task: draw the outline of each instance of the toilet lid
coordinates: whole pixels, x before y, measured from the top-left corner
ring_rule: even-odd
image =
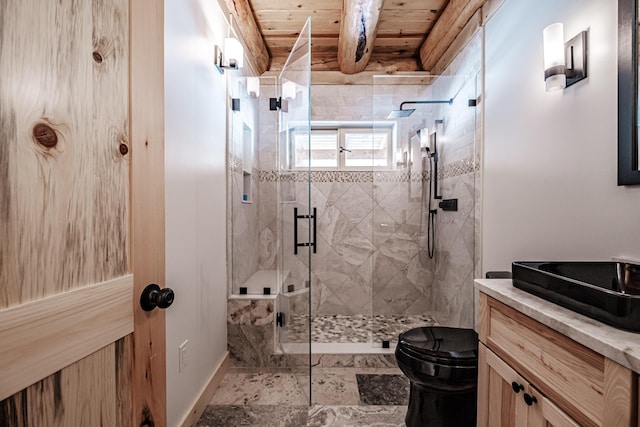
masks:
[[[408,348],[414,352],[428,356],[456,360],[477,359],[478,340],[477,333],[471,329],[451,328],[434,326],[415,328],[407,331],[399,335],[399,345]]]

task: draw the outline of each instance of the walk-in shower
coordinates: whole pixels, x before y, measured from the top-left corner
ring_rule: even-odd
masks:
[[[268,96],[279,96],[275,79],[261,78],[261,97],[253,113],[254,125],[244,109],[233,116],[249,122],[237,125],[230,155],[232,170],[230,183],[232,247],[229,322],[238,322],[229,327],[231,353],[245,364],[288,366],[289,361],[319,364],[331,360],[344,366],[365,363],[393,365],[393,350],[399,333],[414,327],[438,324],[457,327],[473,326],[473,282],[475,259],[476,145],[477,109],[467,107],[467,99],[477,98],[475,77],[467,75],[433,76],[418,74],[414,76],[375,76],[369,85],[311,85],[311,127],[307,130],[278,128],[278,112],[269,111]],[[316,253],[294,245],[295,216],[312,216],[315,223],[304,220],[298,223],[298,240],[313,242]],[[435,196],[459,199],[457,212],[438,210]],[[428,218],[438,230],[429,243]],[[399,105],[397,120],[388,119],[390,110]],[[302,162],[314,154],[322,166]],[[408,109],[411,103],[424,104],[422,108]],[[239,295],[241,288],[249,289],[243,300]],[[296,144],[307,144],[299,153]],[[318,361],[321,354],[333,356]],[[408,99],[435,100],[431,101],[404,101]],[[255,145],[242,143],[244,137]]]
[[[341,122],[365,121],[373,134],[391,126],[391,159],[386,167],[346,168],[311,170],[311,200],[318,213],[318,254],[311,257],[311,326],[312,354],[391,354],[398,334],[412,327],[439,324],[451,326],[472,326],[475,210],[475,153],[476,109],[468,107],[467,99],[477,97],[475,78],[467,76],[444,76],[430,79],[430,84],[412,84],[417,78],[379,76],[374,78],[372,86],[312,86],[312,123],[330,122],[337,128]],[[295,326],[288,330],[285,342],[298,342],[296,330],[304,337],[309,327],[309,318],[289,316]],[[457,212],[440,210],[437,204],[443,197],[459,199],[460,208]],[[423,144],[413,138],[419,129],[424,129],[427,143]],[[398,104],[395,121],[388,121],[388,111]],[[424,108],[410,110],[406,107],[412,103],[424,104]],[[370,152],[379,147],[372,136]],[[417,97],[426,101],[403,101]],[[436,236],[433,232],[435,227],[443,231]]]

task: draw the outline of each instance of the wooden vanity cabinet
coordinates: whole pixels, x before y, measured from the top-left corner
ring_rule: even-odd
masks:
[[[634,372],[595,352],[485,294],[480,292],[478,328],[479,338],[478,427],[519,426],[587,426],[592,427],[637,426],[638,376]]]

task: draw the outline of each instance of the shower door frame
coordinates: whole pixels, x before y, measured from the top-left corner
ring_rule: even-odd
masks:
[[[290,334],[291,318],[284,317],[282,326],[276,335],[279,349],[286,357],[310,405],[312,401],[311,378],[311,256],[315,249],[315,219],[311,205],[311,164],[310,152],[311,108],[310,104],[311,68],[311,18],[309,17],[304,25],[278,78],[277,86],[280,96],[274,100],[279,110],[278,119],[278,211],[279,221],[280,259],[277,265],[281,296],[289,293],[288,286],[293,285],[296,290],[291,293],[291,300],[287,300],[287,312],[292,304],[295,309],[304,312],[296,314],[306,320],[304,335],[307,339],[295,349],[303,352],[292,354],[281,340]],[[303,152],[306,151],[306,168],[297,168],[292,163],[296,154],[293,138],[294,134],[297,142],[303,141]],[[283,189],[285,184],[294,189],[294,202],[288,200]],[[301,272],[300,266],[305,264],[307,268]],[[291,226],[296,231],[289,235]],[[294,93],[290,93],[290,88],[296,89]]]

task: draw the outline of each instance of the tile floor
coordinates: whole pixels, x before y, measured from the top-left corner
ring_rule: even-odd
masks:
[[[336,427],[359,426],[392,427],[403,426],[409,389],[408,381],[397,368],[318,368],[313,368],[312,388],[313,405],[308,407],[306,395],[296,378],[296,374],[286,370],[264,369],[232,368],[227,374],[199,422],[197,427],[227,427],[244,426],[277,427]],[[305,374],[299,374],[304,382]]]

